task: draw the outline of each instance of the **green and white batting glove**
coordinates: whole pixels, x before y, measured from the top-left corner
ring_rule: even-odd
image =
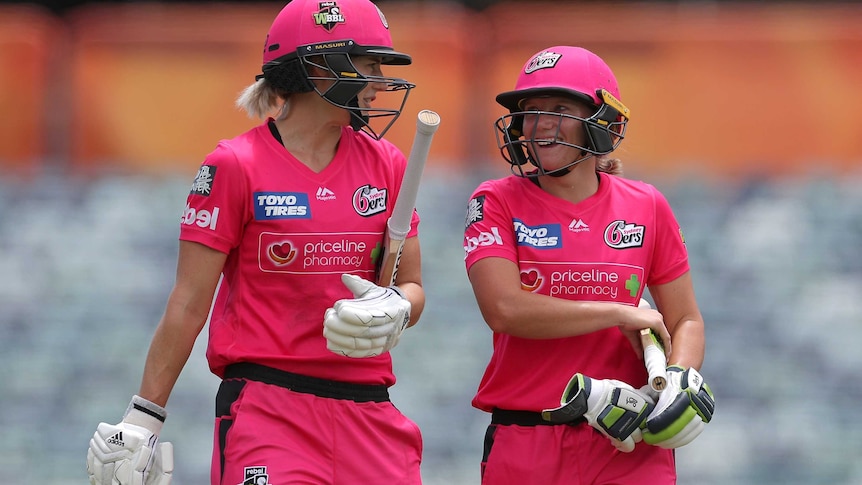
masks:
[[[623,452],[630,452],[634,450],[635,444],[641,441],[641,425],[654,406],[654,401],[646,394],[621,381],[592,379],[578,372],[571,378],[562,395],[560,407],[543,411],[542,415],[545,420],[556,423],[568,423],[583,416],[590,425],[607,437],[617,449]]]
[[[674,365],[667,368],[668,385],[662,392],[655,407],[646,420],[642,432],[644,441],[649,444],[668,449],[678,448],[691,442],[702,432],[706,424],[710,422],[714,413],[715,403],[714,395],[697,370]]]
[[[115,425],[102,422],[98,426],[94,436],[90,441],[87,456],[87,471],[91,485],[170,485],[174,465],[173,460],[173,447],[170,442],[160,443],[158,437],[167,414],[165,409],[135,394],[132,399],[121,422]]]
[[[389,351],[399,342],[401,333],[410,321],[411,304],[397,287],[381,287],[369,281],[352,274],[342,274],[342,282],[353,293],[355,298],[339,300],[325,312],[323,334],[327,342],[327,347],[330,351],[349,357],[360,358],[377,356]]]

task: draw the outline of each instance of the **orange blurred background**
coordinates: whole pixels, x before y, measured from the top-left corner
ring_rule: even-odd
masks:
[[[412,67],[389,67],[385,72],[417,83],[400,120],[386,136],[408,153],[418,110],[437,110],[443,121],[432,146],[429,167],[457,170],[501,162],[491,123],[504,112],[494,101],[495,94],[512,88],[522,64],[537,50],[559,44],[582,45],[603,57],[618,76],[623,100],[633,112],[627,138],[617,153],[629,166],[666,176],[690,173],[728,177],[856,172],[862,160],[862,132],[855,116],[862,108],[862,5],[828,3],[744,4],[715,2],[690,4],[612,3],[577,5],[567,2],[508,2],[478,12],[450,2],[379,2],[389,21],[396,49],[413,55]],[[82,172],[191,173],[219,139],[231,137],[257,124],[233,106],[234,99],[259,71],[263,39],[282,3],[145,4],[87,4],[59,17],[33,6],[0,6],[0,170],[36,173],[59,168]]]

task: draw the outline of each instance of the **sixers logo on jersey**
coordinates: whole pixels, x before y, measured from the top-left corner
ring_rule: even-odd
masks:
[[[645,226],[628,223],[623,220],[617,220],[610,223],[606,228],[604,232],[604,241],[610,247],[616,249],[623,249],[639,247],[643,245],[645,233]]]
[[[356,189],[353,195],[352,200],[353,207],[357,214],[364,217],[368,217],[386,211],[388,189],[379,189],[367,184]]]

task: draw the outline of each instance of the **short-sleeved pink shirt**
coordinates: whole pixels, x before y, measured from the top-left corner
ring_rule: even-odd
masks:
[[[636,305],[647,284],[666,284],[689,270],[688,258],[680,228],[664,196],[651,185],[599,172],[600,182],[597,193],[576,205],[550,195],[528,179],[514,176],[485,182],[475,190],[469,202],[464,243],[467,271],[479,259],[499,256],[512,261],[520,268],[522,290],[570,300],[612,302]],[[475,407],[487,411],[496,408],[535,411],[558,406],[562,389],[574,373],[579,372],[594,378],[616,378],[638,387],[646,382],[645,367],[617,327],[584,335],[558,339],[533,340],[494,333],[494,351],[473,401]]]
[[[406,164],[405,156],[389,141],[377,140],[344,126],[335,158],[318,174],[289,154],[264,124],[229,140],[222,141],[204,160],[193,183],[181,221],[180,240],[200,243],[228,255],[211,317],[207,355],[211,370],[220,377],[227,364],[248,361],[300,374],[355,383],[392,385],[395,380],[389,354],[363,359],[352,359],[329,352],[322,334],[324,311],[339,299],[354,297],[341,283],[341,273],[352,273],[373,281],[386,223],[399,190]],[[414,211],[409,238],[417,235],[418,216]]]

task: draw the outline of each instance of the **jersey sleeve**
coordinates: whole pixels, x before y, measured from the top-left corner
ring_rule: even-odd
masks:
[[[478,260],[489,257],[501,257],[517,263],[518,259],[515,247],[515,235],[508,207],[503,201],[503,197],[496,191],[497,187],[489,182],[484,182],[473,193],[468,202],[465,222],[464,241],[465,262],[467,271]]]
[[[657,285],[667,283],[679,277],[689,270],[688,254],[681,228],[667,200],[659,191],[654,189],[654,196],[656,216],[656,240],[654,260],[651,269],[650,282]]]
[[[248,210],[246,204],[249,199],[247,179],[232,149],[223,141],[204,159],[193,181],[181,222],[179,240],[197,242],[226,254],[239,245]]]
[[[417,211],[414,209],[411,220],[411,224],[410,229],[406,237],[409,238],[418,236],[418,226],[421,220]]]

